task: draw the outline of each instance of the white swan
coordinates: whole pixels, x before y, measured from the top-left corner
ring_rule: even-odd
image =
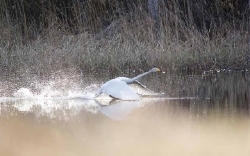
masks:
[[[111,96],[111,97],[116,98],[123,100],[137,100],[139,99],[139,95],[131,90],[128,84],[132,84],[135,83],[145,88],[141,83],[137,81],[140,78],[154,72],[161,72],[161,70],[157,68],[154,68],[148,71],[133,78],[122,77],[118,77],[114,79],[112,79],[103,84],[96,94],[95,94],[94,98],[98,97],[100,94],[104,93]]]

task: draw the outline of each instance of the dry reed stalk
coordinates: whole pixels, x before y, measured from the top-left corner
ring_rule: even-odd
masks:
[[[11,10],[7,7],[11,1],[6,0],[1,3],[2,12],[0,12],[1,21],[0,43],[1,47],[0,60],[0,68],[3,74],[2,75],[49,75],[52,73],[66,69],[72,69],[78,71],[90,72],[93,71],[100,72],[104,71],[119,72],[132,69],[143,70],[156,66],[174,71],[199,72],[203,70],[214,70],[222,68],[237,68],[242,69],[248,67],[246,64],[247,60],[248,50],[247,34],[245,30],[245,25],[241,25],[236,28],[235,24],[219,22],[219,27],[213,27],[212,35],[205,27],[205,18],[200,22],[205,28],[199,28],[195,22],[195,17],[191,10],[195,5],[185,1],[186,6],[182,6],[179,1],[160,1],[160,6],[158,15],[160,22],[157,27],[155,21],[151,18],[143,7],[144,1],[136,1],[137,6],[129,5],[130,12],[128,14],[123,7],[112,1],[109,5],[115,8],[109,13],[102,3],[96,4],[93,2],[83,1],[88,5],[84,5],[77,0],[73,1],[73,9],[62,8],[54,3],[47,6],[44,1],[41,5],[40,29],[35,29],[36,20],[28,19],[25,11],[26,3],[16,3],[12,5],[20,8],[16,10],[17,19],[10,19]],[[113,25],[109,27],[99,18],[100,14],[99,12],[103,13],[103,18],[105,17],[108,23],[112,21]],[[72,11],[72,20],[66,15],[66,11]],[[64,23],[60,16],[65,14],[62,18],[68,19],[68,23]],[[55,12],[61,8],[63,12]],[[207,15],[206,9],[202,14]],[[199,4],[203,7],[208,4]],[[101,34],[98,38],[95,34]],[[23,26],[18,24],[24,22]],[[75,25],[71,27],[72,21]],[[72,31],[77,33],[72,35]],[[109,29],[102,29],[105,27]]]

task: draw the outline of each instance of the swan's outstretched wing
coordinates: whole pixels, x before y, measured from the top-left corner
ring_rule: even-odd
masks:
[[[130,87],[124,82],[117,79],[113,79],[105,83],[102,87],[102,92],[113,97],[118,98],[122,100],[137,100],[139,99],[139,95],[138,95],[130,89]]]
[[[162,95],[162,93],[156,93],[153,91],[149,89],[144,85],[140,83],[140,82],[136,80],[134,83],[129,85],[129,86],[131,89],[133,91],[138,94],[145,96],[153,96]]]

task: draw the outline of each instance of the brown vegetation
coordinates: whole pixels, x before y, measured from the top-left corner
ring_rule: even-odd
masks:
[[[248,10],[247,3],[241,0],[233,1],[207,1],[201,2],[197,1],[175,0],[170,1],[160,0],[158,2],[157,16],[152,19],[148,12],[147,0],[125,1],[108,0],[98,1],[74,0],[69,2],[64,0],[60,1],[48,1],[28,0],[16,1],[4,0],[0,2],[0,27],[2,31],[0,33],[0,68],[2,75],[8,76],[13,75],[18,76],[23,74],[40,75],[49,75],[55,72],[70,69],[79,72],[89,72],[91,71],[100,72],[104,70],[112,72],[123,71],[131,69],[147,69],[155,66],[172,71],[176,71],[197,72],[205,70],[230,69],[249,69],[248,29]]]

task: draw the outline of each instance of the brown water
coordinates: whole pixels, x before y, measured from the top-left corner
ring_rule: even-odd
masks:
[[[45,156],[55,155],[66,156],[91,155],[175,155],[233,156],[237,155],[246,156],[250,156],[250,113],[249,100],[250,96],[249,79],[247,74],[235,73],[229,74],[221,74],[202,76],[176,76],[170,75],[150,77],[140,80],[154,91],[161,92],[165,91],[166,95],[158,97],[143,98],[139,101],[113,101],[108,107],[106,104],[110,103],[110,99],[105,98],[101,98],[96,101],[92,100],[84,100],[80,98],[37,98],[31,97],[21,98],[13,97],[9,98],[5,97],[0,98],[0,155],[7,156]],[[152,79],[158,83],[152,85]]]

